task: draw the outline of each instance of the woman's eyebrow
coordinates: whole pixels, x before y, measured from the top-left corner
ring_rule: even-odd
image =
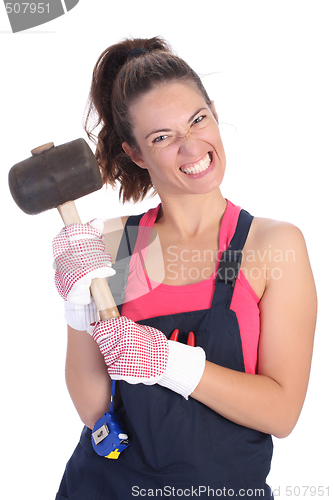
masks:
[[[165,132],[171,132],[171,129],[167,128],[163,128],[163,129],[156,130],[149,133],[145,138],[146,139],[151,135],[156,133]],[[208,110],[207,109],[206,107],[203,107],[198,110],[189,118],[188,123],[190,123],[200,111],[204,110]]]

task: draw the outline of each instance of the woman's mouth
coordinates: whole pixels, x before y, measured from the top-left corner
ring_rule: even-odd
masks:
[[[190,164],[185,165],[181,167],[180,168],[181,171],[189,175],[196,175],[204,172],[210,167],[212,160],[212,156],[210,152],[208,152],[205,156],[201,158],[198,162]]]

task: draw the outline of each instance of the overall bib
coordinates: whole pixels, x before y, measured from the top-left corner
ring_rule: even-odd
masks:
[[[129,384],[120,380],[119,385],[122,402],[119,411],[132,444],[115,461],[96,455],[91,444],[91,430],[85,427],[78,445],[67,466],[56,500],[128,500],[136,497],[167,498],[186,497],[190,498],[233,497],[269,499],[273,498],[265,481],[270,469],[272,453],[272,436],[231,422],[191,397],[187,401],[180,395],[159,385]],[[209,309],[151,318],[137,322],[159,329],[169,338],[174,329],[179,329],[179,339],[185,342],[190,331],[194,332],[196,346],[201,346],[205,350],[207,360],[233,370],[245,372],[240,332],[236,315],[230,308],[235,282],[240,266],[241,255],[253,218],[242,209],[239,217],[237,227],[228,249],[223,253],[220,261],[212,303]],[[141,216],[133,216],[128,219],[116,261],[128,264]],[[115,299],[120,303],[122,292],[113,291]],[[117,271],[118,280],[126,274]]]

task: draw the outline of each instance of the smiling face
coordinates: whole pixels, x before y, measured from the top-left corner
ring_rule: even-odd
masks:
[[[130,114],[133,126],[133,131],[139,149],[123,142],[124,150],[138,166],[148,170],[155,188],[161,198],[168,195],[174,196],[188,194],[207,194],[219,188],[223,178],[226,162],[224,150],[219,130],[216,114],[213,107],[208,105],[202,95],[192,83],[171,82],[159,85],[141,97],[130,106]]]

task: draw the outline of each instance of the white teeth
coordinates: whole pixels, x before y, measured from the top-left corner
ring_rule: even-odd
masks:
[[[208,169],[212,160],[210,153],[206,153],[208,154],[199,162],[193,166],[185,168],[183,167],[180,168],[181,171],[187,174],[198,174]]]

